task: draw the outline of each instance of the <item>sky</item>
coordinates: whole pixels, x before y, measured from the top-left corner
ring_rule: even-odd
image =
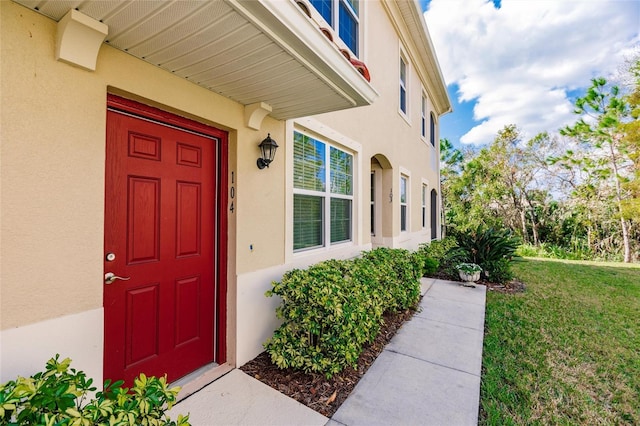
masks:
[[[566,125],[573,124],[578,118],[573,112],[575,99],[583,95],[594,77],[605,77],[609,82],[618,78],[626,60],[640,54],[640,0],[420,0],[428,27],[448,89],[454,112],[440,118],[440,138],[447,138],[460,148],[468,144],[480,146],[491,142],[505,125],[516,124],[526,140],[544,131],[555,132]]]

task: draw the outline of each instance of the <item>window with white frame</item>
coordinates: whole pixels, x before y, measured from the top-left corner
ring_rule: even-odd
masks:
[[[422,228],[426,228],[427,226],[427,197],[428,199],[427,185],[423,183],[422,188]]]
[[[422,93],[421,102],[421,137],[426,139],[427,125],[427,100],[425,96],[424,92]]]
[[[431,143],[435,148],[436,130],[435,118],[432,112],[430,115],[430,140]]]
[[[353,155],[324,142],[298,132],[294,132],[294,212],[293,247],[295,251],[317,248],[352,240],[353,178]]]
[[[359,0],[309,0],[314,8],[321,14],[324,19],[336,32],[340,38],[347,46],[355,56],[359,55],[358,51],[359,15]]]
[[[399,91],[399,101],[400,111],[406,116],[408,112],[407,97],[407,64],[404,58],[401,55],[400,60],[400,68]]]
[[[408,227],[408,177],[404,175],[401,175],[400,182],[400,231],[407,231]]]

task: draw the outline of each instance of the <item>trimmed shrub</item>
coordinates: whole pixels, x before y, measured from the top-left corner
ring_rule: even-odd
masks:
[[[381,290],[385,298],[384,311],[396,312],[407,309],[412,306],[418,301],[420,294],[420,279],[423,275],[423,261],[421,256],[404,249],[391,249],[382,247],[368,252],[363,253],[363,258],[372,261],[374,268],[378,273],[377,284],[383,287]]]
[[[348,365],[355,365],[364,343],[371,340],[379,329],[382,312],[382,302],[374,285],[371,285],[372,277],[364,274],[361,281],[353,271],[362,267],[357,262],[332,260],[314,265],[305,270],[293,270],[285,273],[281,281],[272,283],[273,287],[266,296],[279,295],[282,299],[282,303],[275,312],[283,322],[265,346],[274,364],[281,368],[294,368],[309,372],[324,373],[329,377],[338,372]]]
[[[90,394],[96,391],[91,379],[87,378],[84,372],[70,368],[71,359],[59,360],[59,354],[47,362],[45,371],[36,374],[28,378],[21,377],[0,385],[0,424],[29,425],[148,425],[189,426],[188,416],[179,415],[176,423],[164,413],[174,405],[180,387],[169,388],[165,378],[147,377],[143,374],[134,380],[134,385],[131,389],[122,388],[123,382],[105,382],[103,391],[95,393],[95,399],[87,400]]]
[[[295,269],[284,274],[281,281],[272,283],[272,289],[266,292],[267,296],[279,295],[283,302],[276,310],[276,314],[283,322],[264,346],[273,363],[280,368],[293,368],[308,372],[321,373],[329,378],[349,366],[355,366],[365,344],[373,341],[379,332],[384,312],[402,310],[415,305],[419,299],[422,262],[407,250],[377,249],[363,254],[362,258],[347,261],[331,260],[319,263],[304,270]]]

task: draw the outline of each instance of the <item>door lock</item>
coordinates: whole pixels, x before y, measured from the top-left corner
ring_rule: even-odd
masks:
[[[130,277],[122,277],[118,276],[111,272],[107,272],[104,277],[105,279],[105,284],[112,284],[114,281],[119,280],[125,280],[125,281],[130,279]]]

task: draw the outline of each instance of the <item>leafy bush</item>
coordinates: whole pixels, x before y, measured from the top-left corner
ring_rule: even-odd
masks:
[[[456,266],[461,263],[470,262],[468,257],[465,252],[458,247],[454,247],[448,251],[445,257],[443,262],[440,267],[440,274],[443,276],[453,280],[459,279],[459,275]]]
[[[514,276],[510,266],[510,260],[505,258],[498,260],[485,262],[484,267],[487,278],[490,282],[497,283],[504,283],[508,282],[513,279]]]
[[[341,371],[347,366],[355,366],[365,344],[374,340],[379,330],[384,312],[406,309],[415,305],[419,298],[422,262],[406,250],[377,249],[364,254],[362,258],[348,261],[331,260],[319,263],[304,270],[295,269],[284,274],[281,281],[272,283],[272,289],[266,292],[267,296],[279,295],[283,302],[276,310],[276,314],[283,322],[266,343],[265,347],[273,363],[280,368],[294,368],[309,372],[324,373],[328,378]]]
[[[455,238],[450,235],[440,240],[436,240],[426,243],[420,245],[417,252],[427,259],[433,259],[438,263],[435,271],[427,273],[426,266],[424,276],[437,274],[457,280],[458,274],[455,265],[468,260],[466,254],[458,252],[458,244]]]
[[[420,244],[417,252],[422,254],[426,258],[430,258],[436,260],[440,265],[445,260],[448,252],[452,249],[458,246],[457,242],[455,238],[450,236],[448,236],[440,240],[435,240],[428,243]]]
[[[440,266],[438,261],[432,258],[428,257],[426,258],[425,259],[425,264],[424,269],[423,276],[431,276],[437,273],[438,270]]]
[[[426,258],[435,260],[438,264],[436,271],[429,275],[438,274],[445,277],[453,279],[457,279],[458,273],[455,266],[460,263],[468,260],[466,254],[459,251],[458,243],[455,238],[450,235],[440,240],[435,240],[428,243],[420,244],[417,252]]]
[[[355,262],[334,260],[317,264],[305,270],[296,269],[285,273],[281,281],[272,283],[273,287],[266,296],[279,295],[282,299],[282,303],[276,310],[277,316],[284,321],[265,346],[274,364],[281,368],[291,367],[308,372],[322,372],[329,376],[341,371],[346,365],[355,365],[363,344],[371,339],[379,329],[382,312],[382,301],[375,292],[375,288],[370,287],[370,276],[361,281],[354,277]]]
[[[478,264],[482,266],[485,262],[496,261],[502,259],[510,259],[514,254],[520,242],[518,238],[512,236],[511,232],[507,229],[501,230],[497,230],[493,228],[488,228],[478,227],[475,231],[459,234],[457,237],[459,247],[467,253],[470,262]]]
[[[475,263],[479,265],[483,268],[485,276],[493,282],[505,282],[512,278],[509,262],[514,255],[518,247],[520,242],[518,238],[512,236],[511,232],[507,229],[501,230],[497,230],[493,228],[485,228],[480,226],[474,232],[461,233],[457,235],[457,239],[459,246],[459,254],[465,256],[467,262]]]
[[[165,378],[147,377],[143,374],[136,378],[132,389],[122,388],[123,382],[105,382],[104,390],[95,394],[95,398],[85,402],[89,394],[97,390],[92,385],[93,380],[87,378],[84,372],[69,368],[71,361],[69,357],[59,362],[59,354],[47,362],[45,371],[36,374],[28,378],[20,377],[16,380],[0,384],[0,424],[21,425],[77,425],[81,426],[102,425],[166,425],[185,426],[189,425],[188,416],[179,415],[177,422],[171,421],[164,413],[174,405],[180,387],[168,388]]]
[[[423,258],[419,254],[411,253],[407,250],[401,249],[393,249],[381,247],[371,251],[363,253],[363,258],[372,261],[374,270],[377,272],[377,281],[380,291],[383,293],[385,302],[384,311],[388,311],[395,312],[406,309],[414,305],[418,300],[420,293],[420,284],[419,280],[423,275]]]

